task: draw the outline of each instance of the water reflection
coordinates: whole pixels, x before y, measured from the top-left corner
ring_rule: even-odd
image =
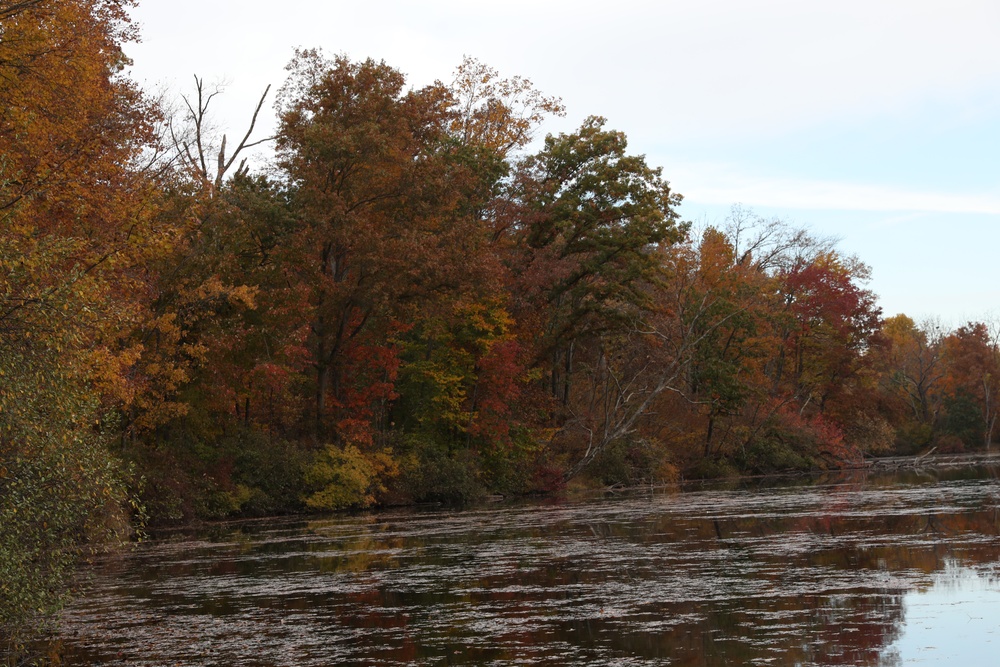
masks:
[[[647,665],[894,665],[944,652],[941,640],[930,653],[925,627],[974,619],[979,598],[962,598],[970,580],[980,587],[967,595],[994,596],[1000,587],[986,569],[1000,557],[999,489],[990,469],[915,477],[859,477],[811,486],[721,488],[684,493],[660,492],[577,503],[516,506],[462,512],[412,511],[314,521],[254,521],[158,537],[126,558],[102,562],[81,602],[66,611],[61,650],[65,665],[157,665],[500,664]]]
[[[902,600],[903,620],[901,631],[882,656],[882,666],[887,667],[916,663],[923,665],[982,665],[995,664],[1000,646],[1000,631],[996,619],[996,611],[1000,602],[1000,578],[994,568],[969,568],[950,560],[946,564],[944,570],[935,574],[931,585],[907,593]]]

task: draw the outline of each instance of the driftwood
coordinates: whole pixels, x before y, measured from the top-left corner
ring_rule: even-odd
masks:
[[[920,455],[900,457],[890,457],[866,459],[860,468],[868,470],[880,471],[967,466],[981,464],[1000,464],[1000,453],[989,452],[954,454],[935,454],[936,447]]]

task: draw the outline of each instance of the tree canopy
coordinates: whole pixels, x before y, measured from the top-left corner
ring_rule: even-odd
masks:
[[[470,58],[460,63],[450,82],[414,87],[389,63],[298,50],[277,96],[278,129],[274,138],[252,134],[266,90],[247,133],[229,146],[206,135],[213,97],[200,77],[175,118],[124,76],[124,46],[136,38],[125,0],[26,0],[0,3],[0,522],[0,626],[11,661],[60,602],[61,581],[88,550],[124,540],[138,523],[300,511],[322,511],[421,501],[466,502],[485,496],[557,491],[569,484],[663,483],[683,477],[838,468],[878,454],[990,449],[996,432],[1000,354],[995,322],[970,322],[952,331],[899,314],[884,320],[864,263],[796,226],[736,207],[725,221],[698,227],[680,219],[681,194],[602,117],[590,116],[574,131],[537,137],[546,118],[563,113],[562,102]],[[248,146],[273,139],[276,159],[268,169],[237,161]]]

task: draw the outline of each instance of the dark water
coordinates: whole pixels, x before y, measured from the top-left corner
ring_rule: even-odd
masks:
[[[994,468],[978,467],[792,486],[636,493],[624,497],[459,511],[402,511],[310,521],[254,521],[162,536],[144,543],[126,557],[102,560],[79,602],[65,612],[60,650],[66,665],[779,665],[994,664],[1000,653],[1000,488]]]

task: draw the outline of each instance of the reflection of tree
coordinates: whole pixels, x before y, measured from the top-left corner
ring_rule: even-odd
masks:
[[[247,618],[274,624],[268,641],[285,648],[307,635],[320,636],[329,662],[360,664],[505,664],[517,661],[559,664],[602,665],[616,662],[697,666],[767,664],[876,665],[892,659],[887,652],[906,627],[906,596],[930,587],[962,584],[958,573],[1000,561],[1000,521],[987,487],[935,481],[926,476],[899,487],[886,478],[855,477],[846,485],[657,495],[588,504],[472,512],[365,516],[297,523],[270,530],[261,525],[241,524],[164,545],[146,559],[144,573],[126,572],[133,608],[154,615],[162,602],[236,633]],[[129,640],[154,642],[161,655],[188,650],[150,628]],[[242,658],[236,652],[215,658],[232,665]],[[962,475],[939,470],[940,480]],[[88,653],[88,664],[103,659]],[[104,623],[100,632],[116,632]]]
[[[368,516],[359,520],[360,525],[352,526],[352,532],[347,535],[338,535],[336,531],[344,526],[321,521],[307,524],[308,532],[330,539],[312,544],[317,553],[316,562],[321,573],[362,573],[378,569],[390,569],[399,565],[395,555],[403,545],[403,538],[399,536],[379,534],[386,530],[386,525],[377,521],[374,517]],[[331,526],[334,530],[331,535]]]

